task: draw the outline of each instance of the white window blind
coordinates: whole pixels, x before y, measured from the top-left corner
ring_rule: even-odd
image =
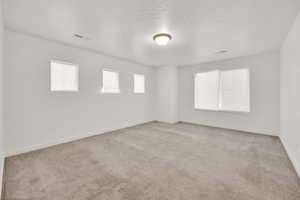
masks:
[[[249,70],[245,68],[244,69],[240,69],[221,71],[217,70],[208,72],[198,73],[195,76],[195,108],[199,109],[218,110],[231,111],[250,112],[250,89]]]
[[[120,93],[119,84],[119,74],[116,72],[105,70],[103,70],[102,75],[102,92],[105,93]]]
[[[78,91],[78,66],[73,64],[60,61],[51,61],[51,91]]]
[[[197,73],[195,76],[195,108],[200,109],[204,109],[217,110],[219,102],[218,103],[219,87],[219,71],[215,70],[217,71],[213,71],[201,73]]]
[[[134,93],[145,93],[145,79],[144,75],[138,74],[134,74]]]
[[[250,110],[250,98],[249,77],[249,73],[248,69],[239,69],[235,70],[221,71],[220,78],[220,110],[238,111],[249,112]]]

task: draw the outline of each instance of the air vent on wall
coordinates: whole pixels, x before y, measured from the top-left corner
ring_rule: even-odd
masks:
[[[214,53],[218,54],[223,54],[228,52],[228,50],[221,50]]]
[[[78,34],[74,34],[74,38],[75,37],[79,39],[86,40],[91,40],[91,38],[83,36],[84,35]]]
[[[80,39],[84,38],[82,35],[78,34],[74,34],[74,36]]]

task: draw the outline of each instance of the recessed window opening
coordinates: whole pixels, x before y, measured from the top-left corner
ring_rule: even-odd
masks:
[[[102,73],[102,90],[101,88],[102,93],[120,93],[119,82],[119,73],[117,72],[112,71],[108,70],[103,70]]]
[[[145,76],[140,74],[134,74],[134,93],[145,93]]]
[[[51,87],[51,91],[63,91],[74,92],[79,90],[78,88],[79,83],[78,82],[78,65],[61,61],[52,60],[51,63],[50,75],[51,83],[50,82]]]

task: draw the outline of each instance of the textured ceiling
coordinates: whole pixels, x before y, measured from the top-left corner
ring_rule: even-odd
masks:
[[[299,0],[293,0],[4,0],[4,8],[5,24],[8,29],[27,33],[77,46],[94,50],[104,54],[119,57],[149,65],[186,65],[258,53],[279,48],[299,10]],[[153,34],[167,32],[173,36],[173,40],[166,47],[158,46],[152,40]],[[82,35],[89,39],[79,39],[73,36],[76,33]],[[223,54],[215,54],[221,50],[229,50]]]

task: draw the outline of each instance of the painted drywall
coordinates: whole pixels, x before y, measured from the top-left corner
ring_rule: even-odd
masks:
[[[3,20],[2,5],[2,1],[0,1],[0,197],[1,199],[2,185],[2,179],[4,164],[4,149],[3,144],[4,146],[3,138],[4,140],[3,133],[4,135],[3,120],[3,38],[4,40],[3,33]]]
[[[279,131],[279,51],[273,51],[262,54],[209,63],[183,67],[179,67],[179,111],[180,121],[188,122],[212,126],[239,130],[270,135],[278,135]],[[226,112],[198,110],[194,109],[194,74],[198,72],[218,69],[222,70],[229,69],[235,69],[239,68],[250,68],[250,99],[251,113]]]
[[[160,121],[170,123],[174,123],[178,122],[178,71],[178,67],[174,66],[163,66],[158,68],[157,73],[157,120]]]
[[[154,120],[155,85],[156,71],[154,68],[148,67],[111,57],[104,56],[94,52],[64,45],[63,44],[23,34],[8,30],[5,30],[4,60],[5,64],[4,73],[5,88],[4,92],[5,96],[4,100],[5,106],[5,150],[7,155],[11,155],[84,137],[138,124]],[[79,92],[50,92],[50,61],[53,59],[74,63],[79,65]],[[104,94],[99,91],[102,85],[102,72],[103,68],[119,71],[121,94]],[[146,94],[133,94],[133,73],[145,74],[146,83]]]
[[[300,108],[299,104],[300,100],[300,92],[299,88],[300,84],[300,58],[299,54],[300,50],[300,13],[294,23],[287,37],[284,42],[280,52],[280,92],[280,111],[281,115],[280,120],[280,136],[291,159],[297,171],[300,177],[300,112]]]

